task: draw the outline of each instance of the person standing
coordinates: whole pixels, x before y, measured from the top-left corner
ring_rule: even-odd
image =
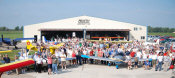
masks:
[[[66,70],[66,56],[65,51],[64,53],[62,49],[62,53],[60,55],[61,59],[61,63],[62,69],[63,71],[63,66],[64,66]]]
[[[134,57],[134,61],[135,63],[134,66],[136,70],[138,67],[138,58],[136,57]]]
[[[163,67],[163,68],[165,72],[167,71],[170,64],[170,58],[168,54],[164,56],[164,59],[163,64],[164,62]]]
[[[160,72],[162,70],[163,58],[163,54],[161,53],[159,53],[159,56],[157,58],[158,62],[157,60],[158,64],[155,70],[156,71],[159,69]]]
[[[93,49],[92,49],[89,54],[91,56],[95,55],[94,54],[94,53]],[[94,60],[92,58],[91,60],[90,58],[90,62],[92,65]]]
[[[48,62],[47,64],[47,60],[43,55],[42,57],[42,64],[43,62],[42,67],[42,71],[43,69],[45,73],[46,72],[48,67],[47,66]]]
[[[23,55],[23,50],[21,50],[21,56],[19,58],[20,62],[22,60],[25,60],[25,57]],[[23,67],[21,69],[23,75],[25,72],[25,67]]]
[[[131,58],[128,62],[128,70],[131,70],[132,69],[132,65]]]
[[[157,53],[155,51],[154,54],[152,56],[152,63],[154,69],[156,65],[157,56]]]
[[[73,50],[72,54],[72,58],[74,58],[75,58],[75,59],[73,59],[73,65],[76,65],[76,55],[75,50]]]
[[[37,52],[35,52],[34,56],[33,54],[33,59],[35,63],[34,65],[34,69],[36,73],[37,71],[36,67],[37,69],[36,60],[38,57]]]
[[[51,73],[52,65],[52,60],[51,55],[48,55],[47,60],[48,58],[48,75],[52,74]]]
[[[6,53],[5,56],[3,59],[5,63],[5,64],[10,63],[10,59]],[[8,71],[5,73],[8,75],[11,73]]]
[[[53,53],[52,58],[52,70],[53,74],[58,74],[58,70],[57,68],[58,62],[58,58],[56,58],[56,57]]]
[[[78,51],[78,55],[77,56],[78,60],[76,61],[79,61],[79,65],[82,65],[81,60],[82,62],[81,54],[82,56],[82,50],[80,48]]]
[[[20,60],[18,58],[18,57],[19,56],[15,55],[15,62]],[[16,74],[19,75],[19,68],[16,69]]]
[[[42,63],[42,59],[39,54],[37,60],[36,58],[37,68],[37,72],[40,73],[41,73]]]
[[[82,49],[83,55],[87,55],[88,53],[86,49],[84,49],[83,51]],[[86,64],[87,62],[87,58],[83,58],[83,64]]]

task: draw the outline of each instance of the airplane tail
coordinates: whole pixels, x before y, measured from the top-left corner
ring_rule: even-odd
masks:
[[[161,39],[157,39],[156,44],[159,44],[160,40]]]
[[[38,51],[38,50],[35,45],[34,47],[30,42],[29,40],[26,41],[27,47],[27,49],[30,50]]]
[[[44,35],[43,37],[42,35],[43,43],[46,43],[47,40],[46,39]]]

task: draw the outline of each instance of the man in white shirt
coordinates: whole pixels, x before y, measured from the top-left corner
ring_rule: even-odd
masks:
[[[20,62],[22,60],[25,60],[25,57],[23,56],[23,52],[21,52],[21,56],[19,58]],[[25,67],[22,67],[21,70],[22,70],[22,74],[26,73],[25,72]]]
[[[59,53],[59,49],[56,49],[55,51],[55,55],[58,59],[60,55]]]
[[[139,50],[136,54],[136,55],[140,60],[142,56],[142,54]]]
[[[36,64],[36,60],[38,57],[37,52],[35,52],[34,56],[33,54],[33,59],[35,62],[34,67],[36,73],[37,71],[36,66],[37,68]]]
[[[37,68],[37,72],[40,73],[41,73],[42,61],[42,59],[39,54],[37,60],[36,58]]]
[[[157,58],[158,62],[158,66],[157,66],[155,71],[157,71],[159,69],[160,72],[162,70],[163,58],[163,54],[161,53],[159,53],[159,56]]]

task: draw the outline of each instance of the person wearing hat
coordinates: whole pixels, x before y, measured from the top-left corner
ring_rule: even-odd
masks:
[[[34,68],[35,72],[37,72],[36,65],[36,60],[38,57],[37,52],[35,52],[35,54],[33,56],[33,60],[35,61]]]

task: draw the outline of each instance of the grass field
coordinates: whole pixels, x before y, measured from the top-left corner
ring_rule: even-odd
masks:
[[[0,31],[0,35],[3,34],[3,37],[6,38],[14,39],[17,38],[23,38],[23,31]],[[1,39],[1,35],[0,37]]]
[[[171,36],[175,37],[175,33],[148,33],[148,35],[154,35],[167,36]]]
[[[8,55],[13,62],[14,60],[15,55],[18,55],[18,52],[20,52],[20,50],[12,50],[12,52],[4,53],[0,53],[2,55],[8,54]]]
[[[18,52],[20,52],[20,50],[12,50],[12,52],[4,53],[0,53],[2,55],[8,54],[9,58],[10,56],[11,61],[14,61],[15,59],[15,55],[18,55]],[[29,55],[33,55],[35,52],[36,51],[30,51]],[[0,61],[0,66],[2,64]]]
[[[20,50],[12,50],[12,52],[6,53],[0,53],[2,55],[8,54],[9,58],[10,56],[11,61],[14,61],[15,59],[15,55],[18,55],[18,52],[20,52]],[[2,64],[0,61],[0,66]]]

